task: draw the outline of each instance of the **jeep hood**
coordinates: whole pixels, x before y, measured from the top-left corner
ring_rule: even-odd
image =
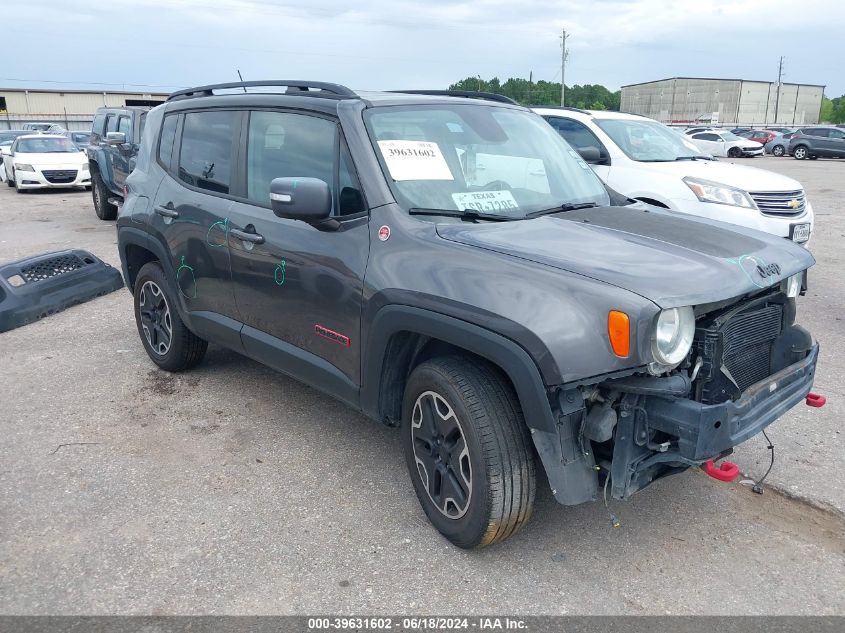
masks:
[[[581,275],[626,289],[652,301],[663,308],[710,303],[733,298],[771,286],[813,265],[816,261],[806,249],[786,239],[724,223],[685,216],[669,211],[649,209],[636,205],[625,207],[605,207],[565,212],[533,219],[472,224],[464,222],[437,224],[437,233],[443,239],[516,257]]]

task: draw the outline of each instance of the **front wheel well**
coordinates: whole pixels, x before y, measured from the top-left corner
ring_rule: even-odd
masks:
[[[152,261],[158,261],[158,257],[153,253],[145,248],[134,244],[128,244],[125,248],[124,252],[127,271],[129,277],[126,281],[130,290],[134,289],[134,285],[139,271],[146,264]]]
[[[496,368],[513,389],[513,384],[505,370],[486,358],[459,346],[436,338],[412,332],[404,331],[392,334],[385,349],[384,360],[379,387],[379,417],[388,426],[397,426],[401,423],[402,405],[406,383],[412,371],[422,363],[437,357],[455,356],[489,364]]]

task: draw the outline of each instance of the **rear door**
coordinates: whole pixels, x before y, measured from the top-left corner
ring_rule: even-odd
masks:
[[[173,286],[183,309],[189,313],[198,334],[212,336],[218,341],[236,349],[240,347],[236,311],[231,283],[225,223],[232,200],[233,168],[240,126],[241,112],[233,110],[218,111],[199,111],[169,114],[164,117],[158,148],[154,152],[159,165],[167,171],[158,188],[154,202],[151,229],[157,241],[167,246]]]
[[[228,216],[228,240],[237,308],[244,326],[241,339],[248,354],[258,360],[354,403],[360,378],[360,320],[364,274],[369,251],[368,215],[357,176],[337,121],[321,115],[272,110],[254,110],[244,123],[241,166],[245,182],[245,199],[233,203]],[[271,180],[281,177],[314,177],[328,182],[333,196],[333,215],[341,224],[337,230],[323,232],[304,222],[279,218],[271,211],[269,195]]]

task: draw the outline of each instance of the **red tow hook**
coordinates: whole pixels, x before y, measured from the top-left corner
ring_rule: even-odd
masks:
[[[724,461],[717,467],[712,459],[704,463],[702,467],[705,473],[709,476],[717,480],[725,482],[730,482],[737,478],[740,473],[739,468],[735,463]]]
[[[823,407],[826,403],[826,397],[820,394],[810,392],[806,397],[806,405],[812,407],[818,408]]]

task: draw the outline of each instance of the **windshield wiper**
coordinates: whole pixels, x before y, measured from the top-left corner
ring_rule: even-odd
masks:
[[[712,160],[704,156],[696,155],[691,155],[689,156],[680,156],[675,158],[674,161],[679,161],[692,160],[690,161],[699,160]]]
[[[559,206],[527,213],[524,217],[529,219],[551,214],[589,208],[594,208],[600,206],[595,202],[586,202],[584,203],[565,203]]]
[[[494,221],[508,221],[522,219],[522,216],[515,217],[484,213],[473,209],[456,210],[448,209],[412,208],[408,210],[411,215],[440,216],[455,217],[463,219],[474,220],[478,219]]]

